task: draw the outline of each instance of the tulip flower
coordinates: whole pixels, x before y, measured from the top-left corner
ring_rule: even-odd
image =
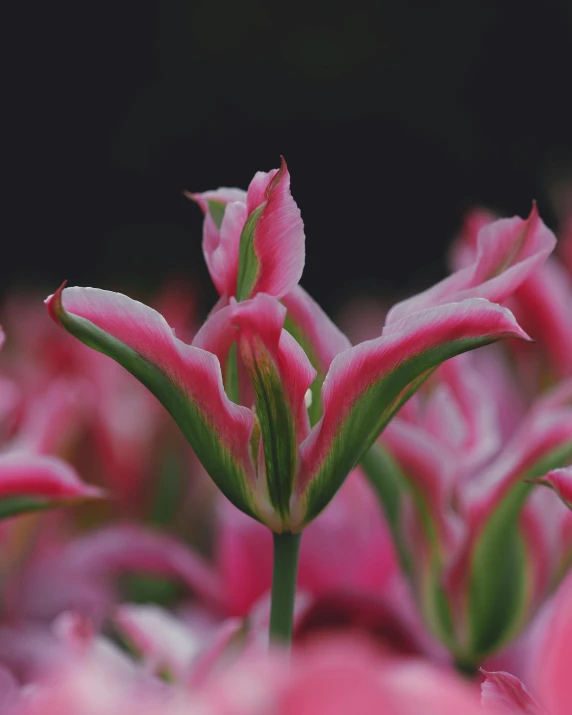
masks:
[[[492,393],[490,383],[476,369],[477,362],[464,355],[439,369],[427,384],[426,394],[416,395],[416,409],[395,418],[382,435],[379,447],[368,455],[364,463],[390,513],[393,532],[426,623],[447,646],[459,663],[471,668],[514,638],[528,623],[546,597],[566,558],[566,544],[560,539],[556,543],[550,534],[560,528],[566,513],[548,491],[542,494],[533,488],[536,482],[548,484],[566,501],[571,498],[569,469],[553,469],[569,463],[572,456],[572,383],[566,382],[536,400],[512,433],[499,444],[499,412],[495,410],[498,396]],[[463,389],[455,382],[460,370],[464,376]],[[503,402],[511,401],[509,395],[500,393]]]
[[[351,348],[317,305],[296,286],[304,264],[302,219],[289,191],[289,175],[284,162],[278,171],[255,175],[246,196],[226,190],[196,199],[207,206],[204,243],[208,266],[223,298],[189,346],[177,338],[160,313],[121,294],[90,288],[61,288],[46,300],[51,317],[79,340],[115,359],[150,389],[172,415],[212,479],[233,504],[274,531],[275,559],[271,629],[276,638],[290,639],[299,536],[305,527],[322,511],[400,407],[441,363],[456,355],[507,337],[528,339],[509,311],[473,294],[504,299],[553,248],[553,236],[534,215],[524,227],[514,218],[507,233],[502,228],[500,249],[488,240],[471,279],[456,282],[457,291],[442,291],[418,312],[399,311],[380,337]],[[320,406],[311,421],[307,404],[311,400]]]
[[[48,508],[92,498],[101,498],[104,494],[95,487],[84,484],[75,471],[63,461],[55,457],[42,454],[40,450],[32,450],[25,444],[19,444],[17,437],[5,444],[4,449],[0,456],[0,520],[19,514]],[[4,334],[0,329],[0,348],[4,341]],[[13,406],[14,402],[11,396],[6,405]],[[4,383],[4,389],[10,389],[10,384]]]

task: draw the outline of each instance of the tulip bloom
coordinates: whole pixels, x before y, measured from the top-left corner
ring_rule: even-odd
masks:
[[[74,470],[57,457],[44,455],[41,449],[34,449],[16,437],[4,445],[0,458],[0,520],[22,513],[29,512],[91,498],[100,498],[103,494],[98,488],[84,484]],[[7,381],[2,387],[5,394],[11,387]],[[4,342],[4,334],[0,329],[0,348]],[[13,405],[13,399],[6,402],[7,406]]]
[[[206,212],[204,242],[205,258],[222,299],[190,346],[180,341],[159,313],[120,294],[90,288],[61,288],[46,301],[52,318],[80,340],[115,359],[147,386],[170,412],[211,477],[231,502],[275,532],[276,563],[287,564],[275,570],[274,597],[284,599],[283,609],[291,612],[294,594],[292,574],[282,582],[281,571],[295,572],[299,534],[326,506],[396,412],[438,365],[455,355],[507,337],[527,339],[509,311],[479,296],[506,297],[553,248],[553,236],[537,217],[526,223],[512,218],[499,246],[488,240],[475,270],[439,292],[438,299],[424,300],[417,313],[401,309],[379,338],[352,347],[316,304],[297,285],[304,263],[304,238],[301,217],[289,189],[290,175],[284,162],[279,170],[255,175],[246,195],[225,189],[195,197]],[[310,400],[315,404],[311,419],[307,405]]]
[[[478,362],[466,355],[448,362],[428,381],[426,394],[421,394],[386,428],[379,445],[390,455],[391,461],[378,449],[370,453],[364,463],[390,513],[393,533],[425,621],[460,663],[472,668],[514,638],[529,622],[549,592],[569,554],[569,543],[561,537],[567,515],[549,491],[534,490],[534,483],[548,484],[570,505],[572,499],[570,470],[557,468],[570,462],[572,455],[572,383],[568,380],[535,401],[503,439],[501,404],[505,412],[511,402],[510,375],[503,372],[499,361],[499,381],[479,373]],[[496,390],[495,381],[504,384],[504,392]]]

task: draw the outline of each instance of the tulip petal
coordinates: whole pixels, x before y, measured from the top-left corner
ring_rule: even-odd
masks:
[[[46,301],[52,318],[81,341],[114,359],[141,381],[161,402],[174,418],[208,473],[223,492],[235,505],[256,518],[256,508],[253,502],[254,469],[249,451],[249,444],[255,418],[251,411],[230,401],[224,392],[219,361],[213,354],[183,343],[176,338],[166,322],[156,311],[121,294],[90,288],[62,288]]]
[[[277,514],[285,521],[289,518],[290,500],[298,467],[298,443],[306,437],[309,431],[309,422],[304,398],[316,374],[303,350],[289,333],[283,329],[286,310],[276,299],[264,294],[258,294],[254,299],[237,304],[233,310],[232,320],[239,333],[238,343],[242,359],[250,376],[256,396],[256,411],[260,423],[266,470],[266,480],[270,501]]]
[[[0,520],[18,514],[72,503],[91,498],[104,498],[104,493],[97,488],[83,483],[75,471],[66,463],[54,457],[33,455],[16,452],[0,455]]]
[[[499,449],[501,442],[497,409],[491,387],[483,376],[474,366],[473,358],[475,353],[461,355],[441,365],[436,375],[451,392],[457,409],[460,413],[458,422],[465,427],[461,443],[456,446],[462,454],[462,469],[464,474],[477,468],[491,458]],[[459,432],[459,425],[450,425],[450,433]]]
[[[502,219],[485,226],[479,231],[477,256],[474,263],[463,268],[427,290],[395,305],[389,312],[386,321],[388,325],[414,312],[446,303],[456,302],[469,298],[485,298],[495,303],[502,303],[543,263],[554,249],[556,242],[554,235],[541,220],[535,204],[526,222],[518,217]]]
[[[484,710],[497,715],[545,715],[546,711],[540,706],[517,677],[502,671],[490,672],[480,669],[485,678],[481,686],[482,704]]]
[[[569,276],[561,264],[551,257],[547,262],[524,282],[515,293],[514,300],[515,313],[524,328],[538,343],[538,347],[546,352],[552,366],[560,377],[569,376],[572,372],[572,332],[570,328],[570,316],[572,312],[572,284]]]
[[[417,313],[386,328],[381,338],[362,343],[340,354],[334,359],[323,386],[323,416],[301,447],[301,468],[296,494],[305,496],[307,522],[316,516],[331,499],[347,475],[374,442],[393,415],[437,366],[453,356],[506,337],[527,338],[510,312],[481,299],[474,299]]]
[[[572,467],[560,468],[552,470],[543,476],[533,480],[533,483],[544,485],[552,488],[568,508],[572,510]]]
[[[69,565],[70,571],[86,574],[86,579],[97,577],[104,578],[129,572],[174,578],[179,580],[206,605],[213,610],[226,611],[225,596],[219,580],[209,564],[200,556],[169,535],[129,524],[124,524],[100,529],[75,540],[70,544],[64,557]]]
[[[199,193],[184,192],[186,196],[196,202],[200,207],[205,215],[203,227],[203,252],[210,275],[220,295],[234,295],[236,290],[240,236],[247,218],[246,199],[246,192],[241,189],[222,187],[220,189]]]
[[[281,168],[267,173],[257,172],[248,189],[247,204],[248,218],[240,239],[238,278],[236,295],[238,300],[243,300],[260,292],[279,298],[294,288],[299,281],[303,271],[305,256],[305,236],[300,212],[290,192],[290,176],[284,159],[282,159]]]

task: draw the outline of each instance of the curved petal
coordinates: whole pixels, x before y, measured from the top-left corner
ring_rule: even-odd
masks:
[[[256,410],[260,423],[266,470],[266,481],[270,501],[276,512],[282,519],[288,521],[290,501],[298,466],[298,443],[308,435],[309,425],[305,396],[315,377],[316,373],[304,352],[292,336],[283,329],[286,310],[277,300],[265,294],[258,294],[254,299],[237,304],[233,309],[232,321],[238,332],[238,342],[241,356],[252,381],[256,396]]]
[[[482,228],[479,233],[477,255],[474,263],[463,268],[427,290],[395,305],[389,312],[386,321],[388,325],[414,312],[446,303],[455,302],[470,298],[485,298],[495,303],[502,303],[545,261],[554,249],[556,242],[555,235],[542,223],[535,204],[526,222],[518,217],[499,220]]]
[[[156,311],[121,294],[90,288],[62,288],[46,301],[52,318],[81,341],[116,360],[144,384],[159,399],[175,420],[209,474],[227,497],[250,515],[257,516],[252,497],[254,470],[249,451],[249,445],[254,419],[251,411],[230,401],[224,392],[219,361],[212,353],[184,344],[176,338],[166,322]]]
[[[128,572],[133,572],[178,578],[207,605],[213,609],[226,610],[224,603],[225,599],[218,577],[206,561],[172,536],[133,525],[123,524],[117,526],[107,527],[77,539],[69,545],[67,552],[62,556],[68,564],[71,571],[87,574],[90,578],[111,576]]]
[[[550,471],[545,475],[534,480],[534,483],[544,485],[552,488],[568,508],[572,510],[572,467],[558,468]]]
[[[546,352],[552,366],[561,378],[572,374],[572,332],[570,328],[570,316],[572,312],[572,284],[568,275],[560,263],[551,257],[545,264],[536,271],[519,287],[514,296],[515,314],[524,328],[538,343],[538,347]]]
[[[236,290],[240,236],[247,218],[246,199],[246,192],[236,188],[222,187],[218,189],[199,193],[184,192],[187,197],[195,201],[201,208],[205,216],[203,226],[203,252],[210,275],[220,295],[234,295]]]
[[[290,192],[290,177],[284,158],[281,167],[266,174],[262,172],[256,174],[249,187],[247,200],[248,218],[240,240],[241,245],[240,249],[237,290],[237,299],[243,300],[260,292],[279,298],[294,288],[299,281],[303,270],[305,258],[305,238],[303,224],[300,212]]]
[[[449,425],[449,434],[457,433],[459,437],[458,448],[464,474],[478,468],[497,452],[501,444],[497,407],[489,384],[474,366],[473,354],[464,354],[446,362],[439,369],[436,375],[450,391],[458,414],[457,426]]]
[[[187,191],[183,192],[186,197],[194,201],[198,204],[205,215],[209,212],[209,204],[214,203],[224,207],[233,202],[241,202],[246,204],[247,193],[242,189],[234,187],[219,187],[218,189],[201,192],[191,192]],[[217,223],[220,225],[221,221],[217,219]]]
[[[456,355],[506,337],[527,338],[509,311],[483,300],[475,299],[420,312],[391,325],[379,339],[365,342],[338,355],[332,363],[323,387],[323,416],[301,447],[301,468],[296,492],[304,496],[307,512],[305,517],[307,521],[317,515],[335,493],[346,476],[378,437],[383,428],[399,408],[439,364]]]
[[[499,507],[500,503],[515,486],[524,480],[533,480],[548,472],[552,464],[555,468],[567,461],[568,457],[572,456],[572,380],[560,384],[558,388],[542,397],[528,414],[515,434],[499,455],[466,485],[461,494],[462,500],[461,504],[471,523],[472,529],[480,529]]]
[[[483,710],[498,715],[546,715],[546,711],[541,708],[519,679],[512,675],[502,671],[490,672],[480,669],[485,678],[481,686]]]
[[[336,355],[351,347],[350,341],[328,316],[319,305],[300,285],[296,285],[290,292],[283,296],[282,301],[288,312],[286,320],[287,329],[296,337],[312,361],[314,367],[325,375]]]
[[[82,482],[75,471],[66,463],[54,457],[32,455],[25,453],[16,452],[0,455],[0,519],[5,518],[21,513],[72,503],[91,498],[104,498],[104,493],[96,487],[88,485]]]

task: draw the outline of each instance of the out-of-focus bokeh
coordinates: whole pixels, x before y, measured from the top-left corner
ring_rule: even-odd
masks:
[[[185,0],[102,3],[5,1],[2,6],[3,252],[0,268],[0,291],[24,284],[54,288],[66,277],[71,283],[153,290],[175,273],[194,282],[207,310],[215,297],[200,253],[201,212],[182,196],[183,189],[204,190],[222,184],[244,186],[256,170],[277,167],[280,153],[287,158],[292,176],[292,189],[306,222],[307,260],[303,283],[328,310],[336,310],[347,295],[369,293],[382,297],[409,293],[444,275],[444,253],[468,205],[484,204],[504,214],[527,214],[535,197],[546,220],[556,227],[555,185],[567,175],[572,155],[572,103],[569,99],[572,58],[572,6],[563,0],[543,3],[542,14],[522,3],[475,0],[328,3]]]

